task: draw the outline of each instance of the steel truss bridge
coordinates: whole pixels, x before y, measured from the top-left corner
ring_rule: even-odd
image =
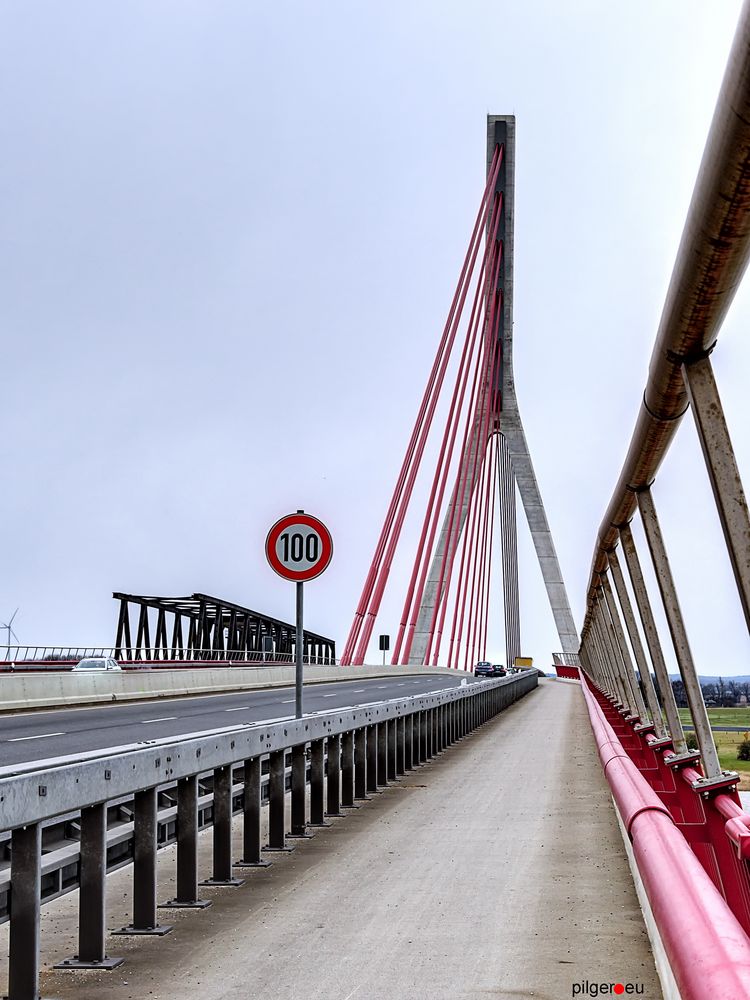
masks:
[[[737,772],[721,769],[657,512],[659,470],[687,413],[698,434],[746,624],[750,628],[750,515],[710,359],[750,257],[750,6],[744,6],[710,130],[656,337],[640,412],[617,484],[598,531],[592,526],[594,551],[579,639],[522,426],[512,371],[515,119],[490,115],[487,124],[487,177],[458,283],[341,657],[342,676],[354,677],[366,660],[386,588],[399,588],[403,615],[392,654],[393,674],[449,666],[453,679],[486,655],[489,629],[498,618],[492,600],[493,566],[501,579],[507,663],[522,653],[515,497],[520,496],[559,637],[558,690],[574,690],[623,832],[620,854],[629,857],[665,996],[692,1000],[740,1000],[750,996],[750,818],[741,807]],[[167,842],[176,842],[176,889],[166,907],[202,910],[208,903],[199,890],[198,829],[212,827],[211,873],[202,886],[235,887],[243,870],[268,866],[268,852],[285,852],[288,836],[304,839],[329,816],[341,815],[484,728],[496,734],[519,717],[519,707],[540,698],[536,670],[524,670],[511,676],[308,714],[176,735],[39,762],[32,759],[0,768],[0,811],[7,870],[0,874],[0,914],[10,925],[8,994],[12,1000],[39,1000],[42,903],[78,886],[78,951],[60,963],[67,970],[117,967],[106,919],[106,872],[132,862],[131,920],[119,934],[160,936],[170,929],[156,909],[157,850]],[[174,599],[114,595],[123,602],[116,645],[149,659],[159,649],[174,659],[226,654],[227,647],[256,654],[264,635],[278,627],[280,644],[289,643],[290,627],[205,595]],[[665,664],[666,641],[676,657],[698,746],[690,750]],[[409,512],[419,521],[418,542],[404,579],[391,572]],[[334,659],[333,641],[310,634],[308,653]],[[421,474],[428,483],[426,508],[414,512],[415,484]],[[235,814],[242,820],[241,858],[231,842]],[[630,525],[638,517],[647,543],[639,552]],[[568,821],[560,797],[552,798],[558,828]],[[543,849],[530,838],[526,848],[540,866]],[[642,568],[650,560],[657,586],[652,593]],[[669,627],[665,636],[657,628],[656,601]],[[268,844],[261,842],[263,804],[267,805]],[[460,833],[473,830],[474,816],[461,816]],[[138,623],[131,629],[129,606],[138,607]],[[157,614],[152,638],[148,612]],[[424,455],[438,456],[428,470]]]

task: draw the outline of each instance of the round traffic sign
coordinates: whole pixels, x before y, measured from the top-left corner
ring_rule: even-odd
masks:
[[[331,561],[333,550],[332,537],[325,525],[317,518],[302,511],[281,518],[271,527],[266,540],[266,557],[273,570],[285,579],[297,582],[305,582],[313,579],[323,573]]]

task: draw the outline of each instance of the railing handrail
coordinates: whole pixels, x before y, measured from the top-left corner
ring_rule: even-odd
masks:
[[[750,940],[734,914],[698,860],[669,813],[628,755],[590,690],[588,680],[582,670],[581,685],[603,769],[627,832],[632,841],[640,875],[663,943],[683,1000],[710,1000],[750,996]]]
[[[182,656],[176,658],[174,649],[170,646],[136,646],[128,647],[122,646],[68,645],[0,644],[0,664],[17,662],[38,663],[70,662],[85,658],[110,657],[117,659],[119,663],[174,663],[224,661],[257,663],[266,662],[293,662],[293,653],[240,649],[184,649]],[[327,655],[314,655],[305,653],[303,659],[307,663],[333,664],[341,662]],[[149,658],[145,655],[149,652],[155,655]]]
[[[606,569],[606,554],[617,542],[617,527],[631,520],[636,507],[635,492],[651,484],[689,404],[680,366],[683,360],[700,356],[712,349],[750,258],[750,190],[748,160],[750,145],[750,4],[744,4],[714,114],[670,282],[649,367],[648,378],[636,424],[618,482],[602,522],[592,562],[588,595],[593,601],[598,577]]]

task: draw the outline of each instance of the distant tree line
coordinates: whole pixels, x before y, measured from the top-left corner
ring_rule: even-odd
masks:
[[[708,707],[733,707],[737,705],[743,695],[750,704],[750,683],[745,681],[739,682],[729,679],[725,680],[720,677],[714,682],[700,682],[705,702]],[[673,680],[671,683],[677,707],[687,707],[688,703],[684,685],[682,680]]]

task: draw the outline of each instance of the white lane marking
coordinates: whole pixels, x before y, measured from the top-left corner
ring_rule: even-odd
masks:
[[[352,693],[361,693],[365,692],[366,689],[354,689]]]
[[[225,709],[226,712],[232,712],[244,710],[248,710],[251,706],[240,706],[242,707],[237,707]]]
[[[296,699],[291,699],[289,700],[285,700],[281,701],[281,704],[294,704],[295,700]]]
[[[388,687],[385,685],[381,685],[377,686],[377,689],[385,689]]]
[[[142,724],[159,723],[157,722],[171,721],[175,720],[179,717],[174,716],[172,717],[167,717],[145,720],[141,720]]]
[[[330,698],[335,697],[338,695],[334,694],[329,694],[321,696],[324,698]]]
[[[395,686],[405,686],[405,682],[401,683],[400,683]]]
[[[34,740],[44,738],[66,735],[65,733],[61,732],[57,732],[55,733],[43,734],[25,737],[9,738],[7,742],[18,742],[23,741]]]

